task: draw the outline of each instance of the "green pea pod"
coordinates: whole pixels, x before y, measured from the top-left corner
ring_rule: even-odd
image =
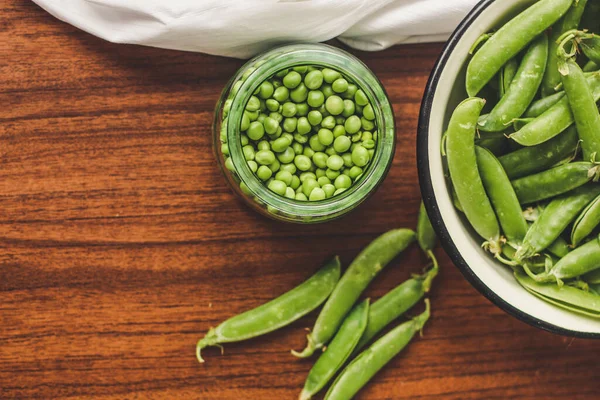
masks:
[[[397,319],[421,300],[430,290],[433,281],[439,272],[439,267],[436,259],[430,252],[430,256],[433,262],[433,266],[430,271],[421,276],[417,276],[403,283],[388,293],[373,304],[369,311],[368,325],[355,351],[358,351],[365,347],[373,338],[392,322]]]
[[[583,280],[588,283],[590,284],[594,284],[595,285],[600,284],[600,269],[599,269],[584,275]]]
[[[572,5],[573,0],[541,0],[531,6],[507,23],[485,42],[475,54],[468,65],[466,77],[466,89],[469,96],[475,96],[497,73],[508,61],[514,57],[531,42],[564,15]]]
[[[547,250],[554,255],[560,258],[565,257],[571,250],[570,246],[569,245],[565,239],[560,236],[549,246],[548,246]]]
[[[510,151],[509,146],[510,141],[507,138],[503,132],[499,132],[497,133],[487,133],[479,138],[475,141],[476,145],[487,149],[491,151],[494,155],[499,156],[506,154]]]
[[[201,350],[209,346],[217,346],[224,343],[238,342],[266,334],[288,325],[309,313],[318,307],[327,299],[334,289],[340,277],[340,263],[339,258],[335,257],[314,275],[298,287],[263,305],[229,319],[215,328],[211,328],[204,338],[198,342],[196,353],[198,361],[202,363]]]
[[[540,99],[532,103],[524,115],[525,118],[537,118],[545,112],[552,107],[565,96],[564,90],[547,96]]]
[[[592,160],[596,155],[600,155],[600,115],[595,99],[582,70],[576,62],[571,58],[560,63],[561,72],[564,88],[568,98],[577,128],[585,160]]]
[[[597,64],[600,64],[600,36],[594,33],[583,31],[572,30],[572,31],[565,33],[559,40],[562,46],[568,45],[571,41],[592,61]],[[562,49],[558,48],[558,53],[563,53]]]
[[[467,218],[477,233],[491,244],[498,243],[500,236],[500,228],[497,219],[478,172],[474,140],[476,133],[477,120],[486,101],[479,98],[471,98],[462,102],[455,110],[449,122],[447,144],[447,160],[451,179],[462,207]]]
[[[367,325],[369,310],[369,300],[367,299],[355,307],[351,313],[346,318],[325,352],[323,352],[309,373],[303,389],[298,400],[309,400],[323,388],[343,365],[351,355],[358,343]]]
[[[524,146],[534,146],[549,140],[562,132],[575,122],[568,98],[565,96],[553,106],[524,127],[520,130],[508,136],[518,143]],[[600,72],[587,77],[587,81],[593,91],[594,101],[600,100]]]
[[[406,249],[416,238],[415,232],[407,229],[397,229],[384,234],[375,240],[357,256],[339,281],[320,313],[313,329],[307,337],[308,343],[305,349],[301,352],[291,351],[294,356],[302,358],[308,358],[318,349],[322,349],[333,337],[342,323],[345,317],[352,308],[362,293],[383,268],[400,253]]]
[[[514,59],[509,60],[505,66],[503,66],[499,74],[498,73],[499,79],[499,98],[502,99],[509,88],[519,68],[519,64],[515,57]]]
[[[417,231],[417,239],[420,246],[422,250],[426,253],[428,253],[434,249],[437,240],[435,232],[432,226],[424,206],[423,202],[421,202],[420,208],[418,216]]]
[[[599,196],[589,204],[575,221],[571,235],[571,242],[574,247],[576,247],[580,244],[582,240],[589,236],[600,223],[600,196]]]
[[[498,159],[488,150],[480,147],[476,147],[477,162],[478,168],[485,190],[491,201],[503,231],[509,241],[516,243],[521,243],[528,230],[528,225],[523,215],[522,210],[517,197],[511,183]]]
[[[529,204],[554,197],[568,192],[593,180],[597,182],[600,171],[600,166],[590,162],[574,162],[559,166],[543,172],[514,180],[512,184],[519,200],[521,204]]]
[[[590,60],[590,61],[587,62],[582,69],[584,72],[585,73],[589,73],[598,71],[600,69],[600,65],[599,65],[594,62]]]
[[[539,283],[522,273],[515,273],[516,280],[529,292],[547,302],[557,306],[579,314],[585,315],[594,318],[600,318],[600,296],[577,288],[565,285],[561,287],[554,284],[547,284]]]
[[[558,164],[564,160],[571,160],[576,154],[579,140],[575,126],[571,126],[564,132],[546,142],[540,144],[536,146],[526,147],[500,157],[499,160],[509,178],[514,179],[520,178],[546,170]]]
[[[485,117],[480,118],[478,125],[479,130],[486,132],[503,132],[512,121],[522,116],[533,100],[540,86],[544,73],[548,56],[548,39],[545,33],[534,40],[525,54],[517,72],[507,91],[491,112]]]
[[[530,228],[522,244],[519,248],[515,256],[516,260],[523,260],[531,257],[544,250],[559,238],[560,235],[566,228],[593,199],[600,195],[600,185],[594,184],[587,184],[571,192],[556,198],[551,201],[539,217]]]
[[[412,320],[404,323],[394,329],[388,333],[355,358],[340,374],[330,388],[325,397],[325,400],[348,400],[353,398],[360,389],[364,386],[388,363],[408,345],[415,335],[423,329],[430,316],[430,310],[429,301],[425,300],[427,307],[424,313]]]
[[[558,61],[557,50],[559,45],[558,40],[565,32],[578,28],[588,0],[579,0],[574,2],[572,6],[567,12],[552,28],[549,44],[547,66],[541,87],[542,92],[542,96],[547,96],[555,93],[555,88],[561,81],[561,77],[558,68]]]

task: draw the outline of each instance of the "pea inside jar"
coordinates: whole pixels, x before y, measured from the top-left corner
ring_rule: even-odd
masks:
[[[240,142],[245,160],[252,171],[269,190],[281,196],[298,201],[320,201],[340,195],[352,187],[361,178],[373,159],[378,140],[378,134],[373,107],[362,90],[339,70],[311,65],[301,65],[279,71],[260,84],[246,104],[240,123]]]

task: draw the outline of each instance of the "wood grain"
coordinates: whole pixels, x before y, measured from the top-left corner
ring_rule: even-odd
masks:
[[[398,151],[388,180],[364,207],[342,220],[316,227],[291,226],[267,220],[248,209],[228,190],[212,156],[210,127],[214,106],[222,88],[242,61],[203,55],[107,43],[54,19],[32,3],[18,0],[0,0],[0,399],[296,399],[312,361],[295,361],[288,350],[304,346],[304,329],[313,323],[314,314],[275,334],[245,343],[227,346],[223,357],[217,349],[206,350],[207,364],[199,366],[194,357],[195,341],[211,326],[232,315],[258,305],[290,289],[308,277],[329,256],[338,252],[346,263],[375,236],[393,227],[414,226],[420,198],[415,165],[415,136],[420,100],[429,72],[441,48],[440,44],[397,47],[380,53],[357,53],[381,78],[393,103],[398,125]],[[440,251],[443,271],[432,296],[434,315],[422,339],[418,339],[359,395],[360,399],[460,399],[553,398],[592,399],[600,397],[599,342],[558,337],[527,326],[502,312],[477,293]],[[425,260],[414,247],[385,271],[368,292],[374,299],[422,268]]]

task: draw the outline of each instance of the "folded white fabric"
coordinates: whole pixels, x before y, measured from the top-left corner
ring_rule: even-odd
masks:
[[[112,42],[137,44],[243,58],[247,58],[279,44],[294,42],[321,42],[337,37],[350,46],[364,50],[380,50],[400,43],[444,41],[468,11],[476,4],[478,0],[33,0],[56,17],[94,35]]]

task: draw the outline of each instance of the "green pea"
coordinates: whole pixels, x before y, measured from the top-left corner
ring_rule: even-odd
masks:
[[[294,149],[291,147],[286,147],[283,152],[277,154],[277,158],[281,163],[288,164],[293,162],[296,156]]]
[[[329,184],[322,185],[322,187],[321,187],[325,193],[327,199],[331,198],[334,194],[336,189],[335,190],[335,186],[329,183]]]
[[[241,135],[240,136],[240,141],[242,146],[249,144],[249,140],[247,136],[248,135],[243,134]]]
[[[268,150],[261,150],[255,153],[255,160],[258,164],[263,165],[268,165],[272,164],[275,160],[275,155],[272,151]]]
[[[354,148],[357,143],[358,142],[362,140],[362,132],[357,132],[357,133],[351,136],[351,141],[354,143],[352,147],[351,146],[351,150],[354,150]]]
[[[295,198],[295,190],[292,188],[287,186],[286,191],[284,196],[289,199],[294,200]]]
[[[369,102],[368,103],[368,99],[366,95],[361,89],[357,90],[354,96],[355,103],[361,106],[367,106]]]
[[[374,130],[375,126],[373,122],[363,117],[362,119],[361,117],[361,125],[364,131],[365,130],[370,131]]]
[[[232,99],[228,99],[224,102],[223,107],[223,117],[226,118],[230,110],[231,104],[232,106],[233,101]]]
[[[311,192],[316,188],[320,188],[318,183],[315,179],[309,178],[305,180],[304,180],[302,184],[302,191],[306,196],[310,196]]]
[[[247,163],[250,169],[253,173],[256,173],[258,169],[258,165],[255,161],[251,160],[252,161],[248,161]]]
[[[283,86],[276,88],[273,95],[273,99],[274,99],[280,103],[282,103],[289,99],[289,91],[287,87]]]
[[[260,102],[258,98],[254,96],[251,96],[246,106],[246,110],[250,111],[251,112],[259,110],[260,106]]]
[[[327,184],[331,184],[331,180],[325,176],[324,176],[317,178],[317,181],[321,187],[322,187]]]
[[[229,147],[227,143],[222,143],[221,148],[221,153],[224,155],[229,156]]]
[[[300,117],[304,117],[308,115],[309,109],[309,105],[305,102],[301,102],[296,105],[297,110],[297,114],[296,115]]]
[[[326,175],[329,179],[333,181],[338,178],[341,174],[339,171],[336,171],[329,169],[326,170]]]
[[[362,133],[361,140],[364,141],[369,140],[373,140],[373,136],[371,132],[367,131],[363,131]]]
[[[362,146],[367,149],[369,150],[374,149],[376,144],[375,143],[372,139],[368,140],[363,140],[362,142]]]
[[[309,171],[301,173],[299,179],[301,180],[299,181],[303,183],[308,179],[317,180],[317,178],[315,174],[312,172]]]
[[[300,85],[295,89],[290,92],[290,97],[293,101],[297,103],[301,103],[306,101],[308,96],[308,90],[306,86],[302,83],[300,83]]]
[[[347,118],[355,114],[355,105],[353,101],[351,100],[345,99],[347,100],[343,100],[343,107],[342,116],[346,118]]]
[[[349,84],[347,89],[342,95],[343,98],[346,99],[354,99],[354,97],[358,89],[358,87],[354,84]]]
[[[250,125],[250,121],[248,113],[244,112],[242,116],[240,127],[241,132],[242,131],[246,131],[249,127]]]
[[[267,166],[263,165],[259,167],[256,173],[260,180],[261,179],[262,181],[266,181],[271,178],[271,177],[273,173]]]
[[[320,188],[314,188],[311,192],[309,198],[310,201],[318,201],[325,200],[326,198],[326,194],[324,190]]]
[[[327,98],[335,94],[331,86],[332,85],[323,85],[321,88],[321,90],[326,98]]]
[[[328,97],[325,103],[326,108],[328,112],[332,115],[336,116],[341,114],[344,110],[344,106],[343,99],[338,96],[335,95]]]
[[[307,66],[297,66],[292,68],[294,69],[293,70],[301,74],[305,74],[308,70],[309,67]]]
[[[327,163],[327,167],[332,170],[337,171],[341,170],[344,165],[344,161],[342,157],[338,155],[333,155],[328,158]]]
[[[328,147],[325,151],[326,154],[330,156],[337,155],[337,153],[333,147],[334,146],[329,146],[331,147]]]
[[[276,174],[275,179],[284,183],[285,183],[286,186],[290,186],[291,184],[292,179],[292,175],[290,172],[286,171],[281,171],[281,170]]]
[[[302,144],[303,144],[307,143],[309,139],[307,135],[303,135],[299,133],[295,133],[297,134],[294,134],[294,140],[299,143]]]
[[[336,125],[333,130],[334,138],[337,138],[341,136],[346,135],[346,131],[343,125]]]
[[[295,174],[297,170],[296,166],[292,163],[284,163],[286,164],[282,164],[280,168],[280,171],[284,171],[288,172],[293,175]]]
[[[300,143],[294,142],[292,146],[292,150],[293,149],[295,154],[298,155],[302,154],[304,148]]]
[[[326,153],[320,152],[315,152],[315,153],[312,158],[313,163],[319,168],[323,169],[327,168],[327,159],[329,158]]]
[[[361,121],[359,117],[355,115],[353,115],[347,119],[344,125],[345,129],[348,134],[354,134],[360,131],[361,127]]]
[[[320,88],[323,82],[324,77],[322,72],[318,70],[317,70],[309,72],[304,79],[304,83],[306,87],[312,90],[314,90]]]
[[[308,113],[307,119],[308,117],[308,121],[312,126],[316,126],[320,124],[323,119],[323,118],[322,114],[318,111],[317,110],[313,110]]]
[[[269,142],[265,140],[263,140],[257,143],[256,147],[258,151],[263,150],[271,150],[271,146]]]
[[[282,80],[274,79],[272,80],[271,81],[271,82],[273,85],[275,89],[276,89],[282,86],[284,84],[280,81]]]
[[[297,122],[296,129],[299,134],[304,135],[308,134],[311,130],[312,128],[307,118],[305,117],[301,117],[297,119]]]
[[[342,78],[338,78],[332,83],[332,87],[333,91],[337,93],[341,93],[345,92],[348,88],[348,82],[346,79]]]
[[[328,68],[324,68],[322,71],[323,76],[323,80],[328,83],[332,83],[336,80],[341,77],[341,74],[337,71]]]
[[[261,113],[261,115],[260,113],[257,119],[258,122],[263,123],[264,123],[264,121],[267,117],[266,115]]]
[[[285,151],[291,144],[291,141],[286,137],[280,137],[272,142],[271,147],[272,150],[277,153],[281,153]]]
[[[352,156],[351,153],[348,152],[343,154],[341,156],[344,162],[344,166],[347,168],[351,168],[355,165],[354,164],[352,160]]]
[[[283,117],[280,113],[276,112],[271,112],[268,117],[276,121],[278,124],[282,122],[283,121]]]
[[[283,117],[293,117],[297,114],[297,109],[295,104],[291,102],[287,102],[283,104],[282,113]]]
[[[332,116],[326,116],[321,123],[321,127],[323,128],[330,129],[328,130],[334,129],[336,125],[335,118]]]
[[[371,104],[369,104],[365,106],[363,110],[363,117],[367,119],[368,120],[373,121],[375,118],[373,107],[372,108]]]
[[[352,159],[353,163],[357,166],[362,167],[366,166],[369,162],[370,157],[367,149],[361,145],[357,145],[352,152]]]
[[[278,138],[282,135],[282,128],[279,126],[274,134],[269,135],[269,139],[274,140]]]
[[[294,163],[298,169],[298,170],[303,171],[307,171],[311,169],[312,163],[309,157],[308,157],[304,155],[296,155],[294,159]]]
[[[323,118],[324,118],[330,115],[330,114],[327,110],[325,106],[325,104],[323,104],[316,110],[318,111],[322,114]],[[325,95],[326,98],[329,96]]]
[[[333,195],[334,197],[339,195],[346,191],[347,189],[345,188],[341,188],[343,189],[339,189],[335,190],[335,191]]]
[[[328,129],[320,129],[318,133],[318,139],[320,143],[324,146],[329,146],[333,143],[334,139],[333,132]]]
[[[302,154],[311,159],[312,159],[313,155],[314,157],[315,151],[309,147],[305,147]]]
[[[271,171],[274,173],[278,172],[280,168],[281,164],[279,161],[280,160],[275,159],[274,162],[267,166],[271,169]]]
[[[301,201],[305,202],[309,200],[308,199],[304,194],[305,193],[297,193],[295,198],[297,201]]]
[[[250,124],[250,126],[247,131],[247,134],[250,139],[257,141],[261,139],[264,135],[265,132],[263,124],[257,121],[255,121]]]
[[[354,166],[350,168],[350,170],[348,174],[350,178],[355,179],[360,176],[363,172],[363,169],[357,166]]]
[[[340,136],[335,139],[333,146],[336,152],[341,153],[348,151],[352,143],[350,139],[347,136],[343,135],[345,136]]]
[[[266,100],[270,98],[273,94],[275,89],[272,83],[268,81],[265,81],[260,85],[259,90],[259,97]]]
[[[235,96],[243,84],[243,82],[242,80],[238,80],[232,87],[231,91],[229,96],[232,98],[232,97],[236,97]]]
[[[302,81],[302,77],[299,73],[295,71],[291,71],[284,77],[283,78],[283,83],[286,88],[290,89],[294,89],[299,86],[299,85]]]
[[[241,81],[245,80],[257,69],[254,67],[248,67],[244,72],[241,78]]]
[[[251,145],[247,145],[242,148],[242,150],[246,161],[249,161],[254,160],[255,156],[255,151],[253,146]]]
[[[295,132],[297,127],[297,118],[293,117],[291,118],[286,118],[283,123],[283,130],[289,133]]]
[[[226,169],[233,172],[235,171],[235,167],[234,167],[232,159],[229,157],[227,157],[225,161],[225,165]]]
[[[283,182],[276,179],[274,180],[273,180],[268,184],[268,188],[272,191],[282,196],[285,195],[287,189],[287,185]]]
[[[262,122],[262,124],[264,128],[264,132],[265,132],[270,135],[275,133],[276,132],[278,127],[279,127],[279,123],[274,119],[270,117],[265,117],[265,118]]]
[[[308,105],[315,108],[319,107],[324,103],[325,99],[324,95],[321,91],[317,91],[313,90],[308,93],[308,96],[307,101]]]
[[[295,190],[299,188],[301,184],[299,177],[293,174],[292,179],[290,186],[293,190]]]
[[[254,112],[248,111],[246,110],[245,112],[247,115],[250,121],[252,122],[257,120],[259,115],[259,111],[252,111]]]
[[[316,152],[320,152],[325,150],[326,148],[319,140],[319,139],[318,135],[314,135],[310,137],[309,142],[310,149],[311,149]]]
[[[343,189],[341,188],[347,189],[351,187],[352,185],[352,180],[348,175],[342,174],[336,178],[334,182],[334,186],[338,189]]]

